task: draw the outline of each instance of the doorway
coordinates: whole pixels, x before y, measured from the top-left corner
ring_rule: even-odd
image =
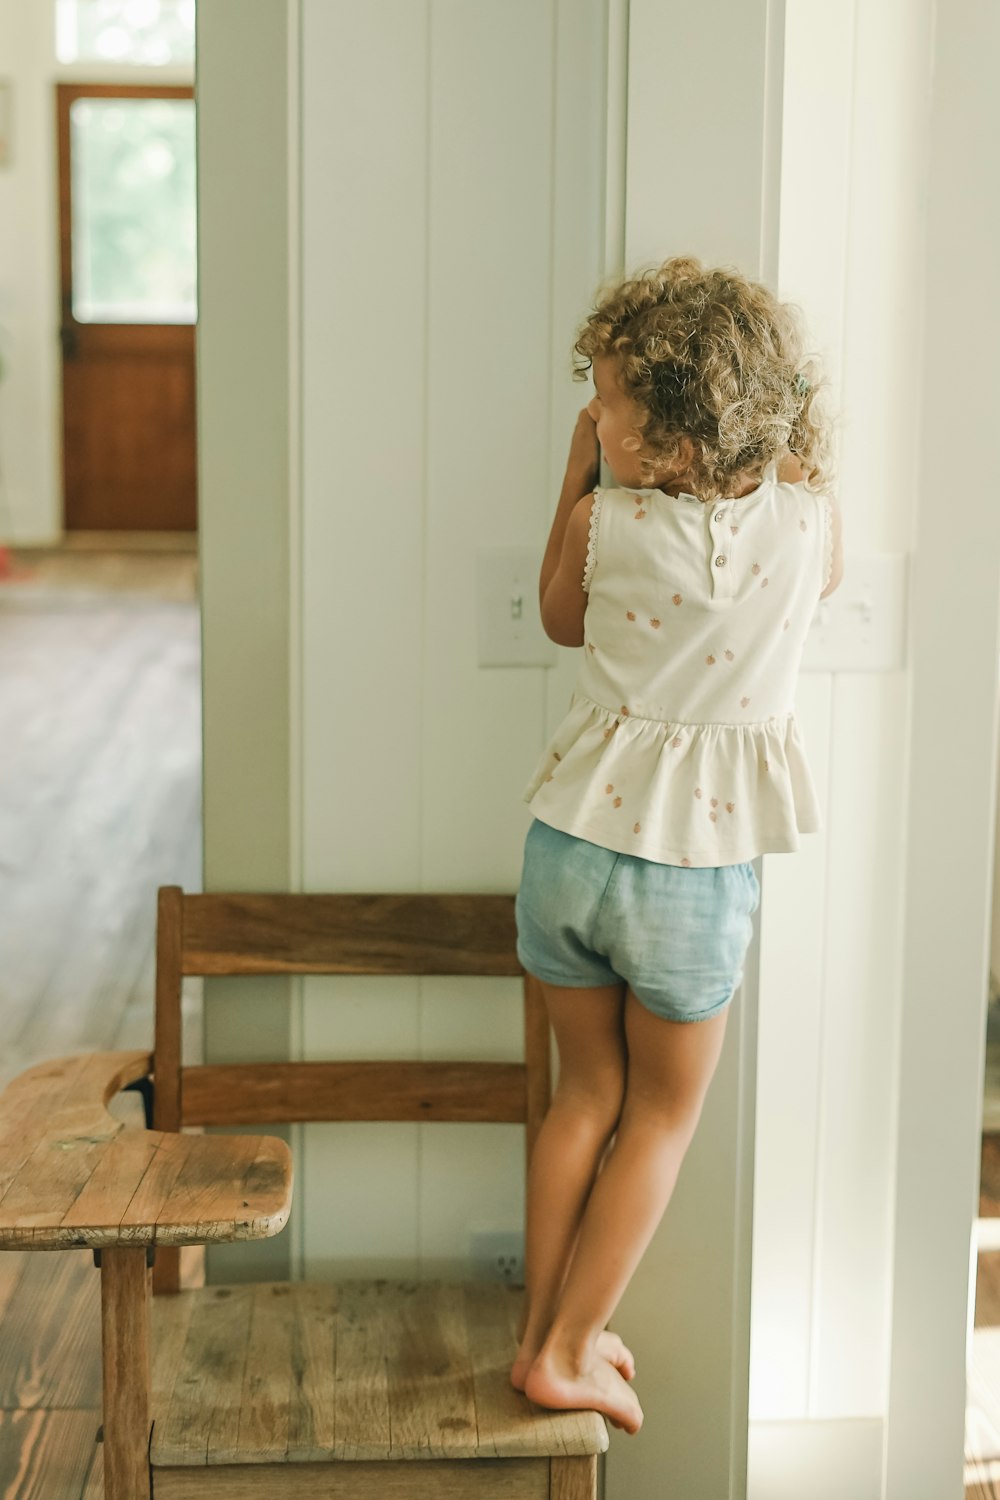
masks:
[[[195,384],[196,268],[195,223],[195,130],[193,89],[182,86],[57,84],[57,121],[61,307],[64,530],[194,532],[197,528]]]

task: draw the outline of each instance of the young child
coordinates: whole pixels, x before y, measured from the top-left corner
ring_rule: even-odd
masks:
[[[840,512],[831,495],[830,429],[817,400],[825,383],[805,354],[796,309],[738,273],[678,256],[605,292],[575,344],[577,379],[591,366],[596,394],[578,418],[540,578],[541,615],[547,634],[560,645],[583,647],[571,704],[524,793],[533,810],[516,907],[519,959],[541,984],[559,1052],[559,1083],[534,1149],[528,1185],[525,1309],[511,1381],[542,1407],[595,1409],[632,1434],[642,1425],[631,1353],[606,1327],[669,1202],[721,1051],[729,1007],[741,977],[761,888],[751,862],[760,853],[797,850],[800,834],[822,829],[819,806],[792,708],[801,656],[818,600],[838,586],[843,567]],[[619,488],[599,489],[599,446]]]

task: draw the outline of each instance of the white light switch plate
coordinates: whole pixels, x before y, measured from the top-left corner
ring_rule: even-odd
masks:
[[[845,557],[842,582],[830,596],[819,601],[802,658],[801,671],[830,672],[896,671],[906,668],[908,554],[879,554]]]
[[[558,646],[545,635],[539,615],[538,586],[541,558],[537,548],[493,548],[477,554],[478,665],[483,666],[555,666]]]

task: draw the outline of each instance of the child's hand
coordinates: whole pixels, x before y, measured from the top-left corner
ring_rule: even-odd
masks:
[[[586,486],[584,493],[595,485],[600,475],[600,448],[596,434],[596,425],[586,406],[579,412],[572,438],[567,465],[567,473],[571,473]]]

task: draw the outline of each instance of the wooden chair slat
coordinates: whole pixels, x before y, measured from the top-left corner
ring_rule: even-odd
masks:
[[[523,1064],[401,1061],[353,1061],[237,1064],[192,1066],[182,1069],[182,1116],[184,1125],[221,1125],[337,1121],[450,1121],[520,1123],[526,1119],[526,1073]]]
[[[188,975],[242,975],[274,973],[384,975],[522,975],[523,969],[517,959],[513,895],[426,894],[206,893],[183,896],[183,974]]]
[[[179,1334],[162,1360],[154,1341],[152,1463],[159,1479],[159,1469],[232,1464],[295,1467],[314,1462],[426,1462],[437,1459],[564,1457],[599,1453],[607,1447],[606,1425],[595,1412],[542,1412],[508,1384],[519,1296],[503,1284],[349,1281],[338,1284],[280,1283],[201,1288],[154,1301],[153,1326],[158,1341],[176,1319],[188,1330],[178,1359]],[[301,1336],[319,1308],[324,1329],[314,1341]]]

